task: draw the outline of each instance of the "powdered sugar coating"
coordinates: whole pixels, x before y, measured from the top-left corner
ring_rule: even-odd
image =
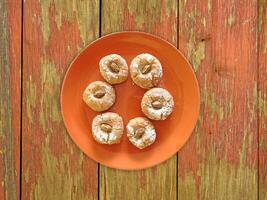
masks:
[[[111,84],[118,84],[123,82],[126,81],[126,80],[128,76],[128,67],[126,62],[124,58],[117,54],[111,54],[102,58],[99,63],[100,71],[101,74],[105,80]],[[115,63],[116,63],[119,69],[119,70],[117,73],[113,72],[110,68],[110,64],[114,62]]]
[[[173,97],[172,96],[166,89],[160,88],[154,88],[149,90],[144,94],[144,95],[141,102],[141,107],[144,114],[149,118],[155,120],[164,120],[172,113],[174,105]],[[155,109],[152,105],[152,102],[158,100],[162,105],[163,106],[159,109]]]
[[[98,115],[93,119],[92,126],[92,132],[94,139],[98,142],[102,144],[112,144],[119,143],[121,138],[123,134],[124,127],[123,123],[123,119],[118,114],[110,112],[106,112]],[[103,124],[104,123],[110,125],[112,128],[110,133],[104,132],[106,131],[101,130],[101,124]]]
[[[102,81],[94,81],[87,86],[83,94],[83,99],[84,101],[92,110],[100,112],[100,111],[104,111],[108,109],[114,104],[116,96],[115,95],[115,91],[112,86]],[[102,90],[106,93],[105,94],[102,98],[97,98],[94,96],[95,92],[96,91],[100,89]]]
[[[154,87],[158,85],[163,75],[163,72],[162,67],[160,62],[157,58],[152,55],[147,53],[143,53],[135,57],[132,61],[130,67],[130,72],[133,82],[137,85],[145,89],[148,89]],[[147,73],[142,73],[142,70],[145,65],[149,65],[151,66],[151,70]]]
[[[127,131],[127,135],[131,143],[135,146],[140,149],[142,149],[153,144],[156,138],[156,133],[155,129],[153,125],[147,118],[141,117],[137,117],[135,118],[130,120],[128,123],[126,127]],[[145,130],[144,134],[139,138],[136,137],[135,132],[138,128],[144,128]]]

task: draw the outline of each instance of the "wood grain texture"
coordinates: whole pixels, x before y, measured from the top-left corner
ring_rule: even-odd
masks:
[[[0,199],[18,199],[20,194],[19,186],[20,168],[20,120],[21,88],[20,80],[21,74],[21,1],[17,0],[11,1],[2,0],[0,3],[0,77],[0,150]]]
[[[258,4],[259,8],[258,19],[258,26],[259,24],[258,31],[258,61],[259,69],[258,75],[259,73],[258,88],[258,95],[259,129],[259,200],[267,200],[267,0],[259,0]]]
[[[97,199],[98,193],[98,186],[97,164],[84,155],[72,141],[66,132],[60,112],[60,90],[62,81],[69,64],[82,48],[99,36],[99,3],[97,0],[87,1],[77,0],[73,1],[55,0],[45,0],[40,1],[32,0],[24,0],[23,37],[23,112],[22,158],[23,160],[22,167],[22,199],[33,199],[44,200],[51,199],[55,200],[86,199]]]
[[[127,30],[137,30],[149,32],[159,36],[167,40],[176,45],[177,31],[177,2],[170,0],[130,0],[126,1],[122,0],[102,0],[102,31],[103,35],[113,32]],[[100,199],[146,199],[167,199],[169,200],[176,199],[177,195],[177,184],[176,180],[177,176],[177,170],[176,166],[177,160],[176,155],[166,162],[155,167],[149,169],[137,171],[123,171],[112,169],[102,166],[100,168]]]
[[[221,1],[209,0],[204,1],[188,0],[181,0],[179,6],[179,47],[191,62],[199,80],[201,95],[201,109],[198,122],[193,135],[183,149],[179,152],[178,169],[178,199],[257,199],[258,187],[258,180],[257,151],[258,147],[257,116],[257,0],[236,1],[232,0]]]

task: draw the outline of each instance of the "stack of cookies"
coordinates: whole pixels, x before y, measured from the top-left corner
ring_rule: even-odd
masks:
[[[136,56],[132,61],[130,65],[130,74],[134,83],[140,87],[148,90],[144,95],[141,101],[141,107],[142,111],[146,117],[137,117],[130,120],[129,121],[126,127],[129,140],[133,145],[140,149],[145,148],[153,144],[156,138],[156,131],[154,125],[149,119],[154,120],[164,120],[173,112],[174,103],[172,95],[165,89],[157,87],[161,80],[163,75],[162,67],[160,61],[151,54],[145,53]],[[83,101],[93,110],[99,112],[107,111],[116,101],[116,95],[115,90],[112,85],[122,83],[127,80],[128,74],[128,66],[125,60],[122,56],[115,54],[104,56],[99,62],[100,72],[106,82],[100,81],[96,81],[89,84],[86,88],[83,94]],[[93,119],[92,126],[92,133],[95,140],[102,144],[115,144],[120,142],[124,131],[123,118],[116,113],[110,112],[105,112],[98,115]]]

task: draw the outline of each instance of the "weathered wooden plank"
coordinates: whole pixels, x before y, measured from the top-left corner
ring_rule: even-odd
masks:
[[[196,129],[186,146],[179,152],[178,169],[178,196],[181,199],[257,199],[258,186],[257,182],[258,178],[257,153],[258,144],[257,123],[257,20],[257,0],[236,1],[232,0],[221,1],[209,0],[204,1],[188,0],[181,0],[179,6],[179,47],[189,59],[193,66],[199,81],[201,93],[201,111]]]
[[[258,19],[258,26],[259,24],[258,31],[258,58],[259,70],[258,91],[259,125],[259,200],[267,200],[267,142],[267,0],[259,0],[258,4],[259,8]]]
[[[177,2],[170,0],[137,0],[127,0],[129,1],[119,0],[114,1],[102,0],[102,32],[104,35],[112,32],[126,30],[138,30],[148,32],[160,36],[176,45],[177,31]],[[112,169],[102,166],[100,168],[100,199],[169,199],[167,200],[176,199],[177,185],[176,179],[177,175],[177,158],[175,156],[166,162],[155,167],[149,169],[138,171],[123,171]]]
[[[23,25],[24,29],[23,48],[23,118],[22,122],[23,126],[23,132],[22,137],[23,143],[22,160],[23,158],[22,179],[22,199],[97,199],[98,193],[98,177],[97,173],[98,169],[97,164],[84,155],[71,140],[66,131],[61,117],[59,100],[61,83],[69,64],[82,48],[99,36],[99,3],[97,0],[91,1],[86,1],[78,0],[74,1],[52,0],[43,1],[29,0],[24,0],[24,16]]]
[[[18,199],[20,194],[19,186],[20,166],[20,125],[21,85],[21,10],[21,1],[18,0],[10,1],[3,0],[5,1],[0,1],[0,75],[0,151],[0,179],[1,183],[0,188],[0,199]]]

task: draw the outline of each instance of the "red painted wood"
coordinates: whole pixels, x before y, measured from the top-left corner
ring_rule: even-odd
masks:
[[[259,200],[267,200],[267,189],[266,191],[267,185],[267,0],[260,0],[258,3],[259,8],[258,19],[258,63],[259,69],[258,67],[259,72],[258,73],[259,77],[258,84],[258,103],[259,125]]]
[[[23,26],[24,30],[23,47],[23,112],[22,157],[23,161],[22,166],[22,199],[96,199],[98,195],[97,184],[98,186],[97,164],[83,154],[72,141],[65,129],[61,115],[59,99],[61,84],[65,73],[70,63],[82,48],[83,48],[91,41],[97,38],[99,29],[98,18],[98,1],[44,1],[26,0],[23,7],[24,9]]]
[[[179,47],[194,66],[200,84],[201,96],[201,111],[198,122],[192,137],[185,147],[179,152],[178,170],[179,174],[178,183],[178,193],[180,199],[257,199],[258,186],[257,181],[258,177],[257,154],[258,143],[257,122],[257,31],[257,0],[233,1],[229,0],[223,1],[208,0],[204,1],[184,0],[179,3]]]
[[[19,180],[20,174],[20,120],[21,88],[20,84],[21,78],[21,1],[16,0],[12,1],[7,1],[5,0],[0,2],[0,10],[1,14],[0,19],[0,74],[0,148],[0,199],[18,199],[20,194]]]
[[[267,21],[266,0],[225,1],[205,0],[207,1],[183,0],[179,3],[179,47],[194,66],[200,84],[201,94],[201,112],[197,126],[190,140],[179,153],[178,168],[178,187],[176,181],[176,158],[161,166],[139,172],[123,172],[101,167],[101,192],[100,197],[137,197],[130,192],[141,190],[140,198],[145,198],[152,192],[155,198],[159,191],[166,196],[175,198],[177,189],[179,199],[256,199],[259,190],[259,199],[267,199],[267,126],[267,66]],[[69,63],[86,44],[98,37],[99,23],[99,1],[79,1],[69,2],[24,0],[23,83],[22,157],[23,161],[22,186],[22,199],[96,199],[98,195],[97,182],[97,164],[85,157],[73,143],[66,132],[60,113],[59,98],[61,81]],[[19,199],[20,132],[21,32],[21,1],[0,1],[1,8],[0,25],[1,34],[0,63],[0,117],[0,199]],[[176,23],[174,1],[130,1],[103,2],[102,18],[106,19],[102,25],[102,32],[106,34],[113,31],[126,30],[144,30],[160,36],[176,44]],[[130,187],[122,187],[125,179],[134,184]],[[161,181],[168,176],[168,184],[161,185]]]

